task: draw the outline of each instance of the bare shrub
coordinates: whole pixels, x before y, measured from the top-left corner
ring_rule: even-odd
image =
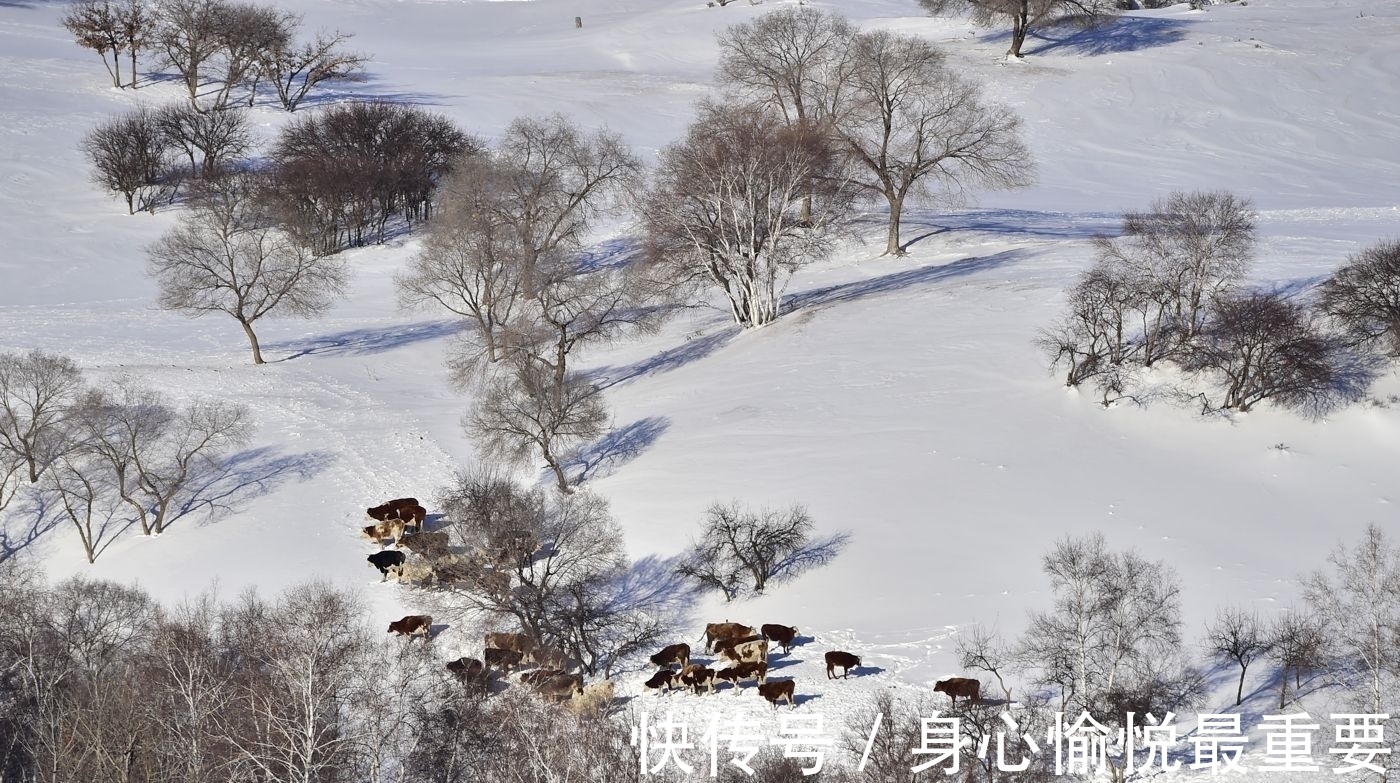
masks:
[[[255,100],[257,87],[270,52],[286,48],[294,34],[300,19],[287,12],[243,2],[223,2],[216,15],[217,79],[218,84],[210,99],[210,110],[225,111],[232,103],[235,89],[248,89],[247,105],[252,106]]]
[[[1379,346],[1392,357],[1400,357],[1400,240],[1381,241],[1353,256],[1324,283],[1321,290],[1321,308],[1341,325],[1346,332],[1362,344]]]
[[[848,212],[851,194],[838,174],[839,157],[825,135],[806,125],[786,126],[775,116],[752,106],[705,103],[683,141],[666,148],[642,209],[650,255],[657,277],[682,290],[698,285],[717,289],[725,294],[735,322],[747,327],[762,326],[780,317],[782,291],[795,270],[826,255]],[[804,220],[802,204],[810,199],[810,207]]]
[[[200,112],[186,102],[161,107],[154,119],[167,140],[182,149],[188,158],[193,176],[214,177],[229,168],[233,162],[243,157],[254,145],[245,111],[230,108]]]
[[[1267,630],[1256,613],[1247,613],[1239,608],[1229,607],[1218,611],[1214,622],[1208,626],[1205,641],[1206,652],[1213,657],[1227,660],[1241,668],[1241,672],[1237,687],[1236,706],[1242,703],[1244,681],[1249,665],[1267,654],[1271,646]]]
[[[163,0],[159,7],[158,20],[154,40],[165,62],[179,74],[191,105],[197,108],[206,68],[216,58],[221,47],[224,13],[228,6],[225,0]]]
[[[71,416],[81,396],[84,382],[80,368],[68,357],[35,350],[25,354],[0,353],[0,450],[20,461],[30,483],[35,483],[48,464],[67,450],[72,443]]]
[[[161,129],[154,113],[143,108],[109,120],[97,126],[84,137],[82,148],[94,168],[94,179],[101,187],[123,195],[130,215],[139,210],[154,212],[160,201],[172,198],[179,181],[174,170],[172,145]]]
[[[765,509],[757,512],[745,509],[737,501],[727,505],[715,504],[708,508],[700,540],[694,543],[678,570],[682,575],[697,580],[704,588],[720,590],[729,601],[747,592],[762,593],[768,586],[796,578],[806,571],[827,564],[838,554],[849,537],[844,533],[821,539],[814,539],[815,524],[802,506],[795,506],[782,510]]]
[[[277,41],[262,51],[259,63],[259,74],[273,84],[280,104],[289,112],[294,112],[317,86],[334,79],[353,80],[360,75],[369,58],[364,55],[346,51],[342,47],[353,35],[336,31],[317,33],[313,39],[299,43],[289,38]]]
[[[147,271],[159,287],[158,306],[196,318],[212,312],[232,316],[243,328],[252,349],[254,364],[264,362],[253,325],[263,317],[314,316],[325,310],[344,290],[346,275],[344,264],[332,257],[316,255],[278,229],[272,228],[254,203],[253,181],[245,177],[225,177],[182,217],[178,225],[148,249]]]
[[[1322,621],[1306,611],[1289,610],[1276,617],[1268,626],[1268,658],[1279,668],[1280,690],[1279,710],[1288,704],[1289,682],[1293,682],[1295,698],[1301,693],[1304,672],[1316,672],[1325,668],[1329,650]]]

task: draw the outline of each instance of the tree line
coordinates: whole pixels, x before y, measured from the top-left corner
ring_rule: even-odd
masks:
[[[1126,212],[1119,237],[1096,236],[1094,263],[1067,292],[1067,313],[1038,340],[1055,367],[1064,367],[1067,387],[1091,383],[1105,406],[1124,399],[1145,402],[1156,390],[1146,378],[1148,369],[1168,365],[1180,371],[1184,380],[1167,391],[1170,396],[1199,401],[1203,410],[1248,411],[1264,400],[1315,415],[1363,397],[1382,362],[1400,355],[1400,243],[1384,241],[1351,257],[1323,283],[1299,294],[1245,286],[1256,251],[1255,212],[1248,201],[1225,191],[1173,193],[1152,203],[1148,210]]]

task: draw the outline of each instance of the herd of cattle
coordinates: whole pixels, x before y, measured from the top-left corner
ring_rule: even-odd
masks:
[[[737,695],[743,683],[754,680],[759,694],[775,708],[783,701],[796,708],[795,680],[768,680],[770,643],[788,654],[800,635],[796,627],[765,623],[758,628],[728,621],[707,624],[703,637],[707,655],[713,651],[714,659],[708,664],[691,662],[691,647],[685,643],[668,644],[648,660],[659,669],[645,682],[645,687],[661,693],[689,689],[695,693],[714,693],[717,685],[728,682]],[[483,659],[464,657],[448,662],[445,668],[464,683],[485,690],[494,673],[508,679],[512,671],[527,666],[535,667],[520,674],[518,682],[532,687],[545,697],[567,703],[577,713],[606,713],[614,700],[614,685],[609,679],[585,686],[582,675],[571,671],[578,666],[563,650],[539,643],[524,633],[490,632],[485,635]],[[442,566],[445,561],[463,556],[450,554],[445,531],[424,532],[425,508],[414,498],[398,498],[366,510],[376,524],[364,527],[362,534],[382,547],[367,559],[387,580],[391,575],[403,582],[414,564],[408,562],[402,548],[421,555],[429,571]],[[432,616],[411,614],[389,624],[388,633],[431,640]],[[970,678],[952,678],[936,682],[934,691],[948,694],[955,705],[959,696],[975,702],[980,698],[980,682]],[[827,678],[845,678],[862,664],[859,656],[835,649],[824,654]],[[503,564],[533,555],[538,542],[511,540],[494,543]],[[384,548],[390,539],[396,550]]]

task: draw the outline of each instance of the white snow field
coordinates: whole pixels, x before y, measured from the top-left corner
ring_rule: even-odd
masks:
[[[922,15],[913,0],[856,0],[812,4],[841,11],[863,25],[926,35],[1022,116],[1040,183],[956,210],[930,203],[907,218],[908,257],[880,257],[884,213],[869,214],[860,241],[791,281],[788,311],[777,324],[741,335],[719,308],[685,315],[654,335],[591,352],[619,427],[646,433],[639,452],[604,467],[586,486],[610,499],[634,557],[677,555],[712,501],[806,505],[823,532],[850,531],[850,543],[834,563],[760,597],[727,605],[711,598],[684,621],[690,643],[706,621],[784,622],[813,637],[778,674],[797,677],[801,706],[834,722],[874,690],[894,685],[913,694],[958,671],[953,637],[978,621],[1014,636],[1050,595],[1038,561],[1060,537],[1103,531],[1110,545],[1167,560],[1181,576],[1187,636],[1194,640],[1219,605],[1237,603],[1270,616],[1297,600],[1297,575],[1322,565],[1327,550],[1374,522],[1399,535],[1400,403],[1360,403],[1315,422],[1271,407],[1221,420],[1166,403],[1105,409],[1060,385],[1031,341],[1059,313],[1063,290],[1090,260],[1088,237],[1116,229],[1119,214],[1175,189],[1227,189],[1255,201],[1262,237],[1254,279],[1263,287],[1308,285],[1375,240],[1400,235],[1400,5],[1349,0],[1278,0],[1128,13],[1103,31],[1046,31],[1022,62],[1005,63],[1006,32]],[[218,396],[253,405],[259,426],[255,444],[216,489],[217,506],[184,516],[156,539],[122,535],[89,567],[71,529],[41,530],[20,552],[56,578],[77,573],[134,582],[171,601],[217,586],[226,598],[253,584],[268,593],[316,577],[362,588],[376,626],[422,606],[413,589],[377,582],[357,533],[366,506],[402,493],[426,497],[475,456],[458,423],[469,402],[449,389],[442,361],[455,325],[441,313],[397,311],[391,276],[417,247],[414,237],[350,252],[352,294],[322,320],[267,322],[260,331],[270,364],[254,368],[239,328],[228,319],[191,320],[156,310],[142,250],[175,221],[176,209],[135,216],[92,184],[77,144],[89,127],[110,114],[179,97],[169,82],[115,91],[95,54],[78,48],[57,22],[63,6],[47,0],[0,0],[0,351],[39,348],[71,354],[94,381],[128,374],[177,397]],[[646,159],[680,135],[712,79],[715,31],[787,4],[778,0],[708,8],[698,0],[537,0],[533,2],[289,0],[308,25],[355,32],[354,47],[374,56],[367,82],[336,87],[340,96],[383,98],[422,104],[489,138],[517,115],[558,112],[620,131]],[[865,674],[832,684],[823,679],[821,652],[832,648],[864,655]],[[479,629],[450,629],[435,642],[445,659],[479,652]],[[255,113],[268,138],[288,115],[269,106]],[[677,694],[671,706],[699,715],[716,704]],[[1393,369],[1372,390],[1381,402],[1400,392]],[[28,541],[23,515],[5,520],[7,541]],[[1214,709],[1232,704],[1231,673],[1223,669]],[[1257,691],[1245,707],[1257,719],[1276,695]],[[618,223],[597,240],[625,238],[631,227]],[[768,706],[747,692],[739,700],[760,715]],[[639,696],[638,708],[665,709],[655,695]],[[623,691],[639,693],[642,673],[629,675]],[[1263,665],[1248,689],[1270,687]]]

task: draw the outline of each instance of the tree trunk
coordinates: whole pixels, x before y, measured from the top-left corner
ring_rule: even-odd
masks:
[[[900,256],[905,254],[900,244],[900,226],[902,211],[902,204],[903,198],[887,194],[890,213],[889,217],[887,247],[884,254],[889,255]]]
[[[242,319],[238,319],[243,328],[251,346],[254,361],[255,365],[260,365],[265,363],[261,353],[259,341],[252,327],[251,323]]]
[[[133,90],[137,89],[137,61],[138,53],[136,49],[132,47],[130,55],[131,72],[130,79],[130,86]]]
[[[550,450],[546,448],[542,448],[542,452],[547,464],[556,477],[557,485],[561,492],[568,494],[573,494],[575,490],[571,485],[559,461],[555,457]]]
[[[1242,702],[1242,690],[1245,679],[1247,667],[1242,664],[1241,674],[1238,685],[1236,706],[1239,706]]]
[[[1011,48],[1008,53],[1018,58],[1023,57],[1022,49],[1029,25],[1029,11],[1027,3],[1023,0],[1020,8],[1013,16],[1013,28]]]
[[[32,453],[25,456],[28,472],[29,482],[32,484],[37,483],[39,476],[37,461]]]

